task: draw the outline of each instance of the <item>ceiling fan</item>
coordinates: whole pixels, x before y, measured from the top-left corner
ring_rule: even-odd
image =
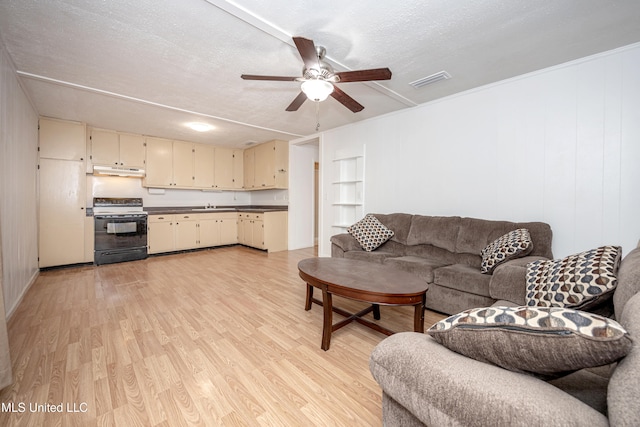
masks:
[[[334,72],[333,68],[324,59],[326,52],[325,48],[321,46],[315,46],[314,41],[300,37],[292,37],[304,63],[302,77],[274,76],[252,75],[242,74],[240,78],[248,80],[285,81],[302,81],[300,93],[286,109],[286,111],[297,111],[307,98],[316,102],[322,102],[330,95],[354,113],[361,111],[364,107],[336,86],[335,83],[360,82],[379,80],[390,80],[392,73],[388,68],[383,68],[338,72]]]

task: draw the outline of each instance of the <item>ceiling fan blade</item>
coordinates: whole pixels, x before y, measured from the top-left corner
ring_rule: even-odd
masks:
[[[376,80],[387,80],[391,79],[392,74],[389,68],[378,68],[376,69],[359,70],[353,71],[340,72],[334,73],[340,78],[340,82],[358,82]]]
[[[304,103],[307,98],[306,94],[304,92],[300,92],[300,93],[286,109],[286,111],[297,111],[302,104]]]
[[[336,86],[334,84],[334,89],[331,96],[353,112],[356,113],[364,109],[364,107]]]
[[[318,58],[315,46],[313,41],[311,40],[300,37],[293,37],[294,42],[297,48],[304,63],[306,68],[318,68]]]
[[[279,81],[297,81],[295,80],[299,77],[277,76],[271,76],[255,75],[251,75],[243,74],[242,73],[241,78],[245,80],[256,80]]]

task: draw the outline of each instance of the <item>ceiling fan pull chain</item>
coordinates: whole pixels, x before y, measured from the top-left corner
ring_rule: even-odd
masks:
[[[316,106],[316,117],[317,123],[316,128],[316,132],[318,132],[320,127],[319,116],[319,114],[320,102],[315,102]]]

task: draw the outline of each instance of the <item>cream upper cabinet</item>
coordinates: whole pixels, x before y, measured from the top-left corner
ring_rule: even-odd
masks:
[[[91,161],[93,165],[117,166],[143,169],[145,164],[145,141],[143,136],[139,135],[118,133],[119,132],[99,129],[90,129],[91,153]]]
[[[143,184],[149,187],[168,187],[173,186],[173,141],[159,138],[146,138],[146,175]]]
[[[244,155],[244,189],[267,189],[280,188],[284,189],[288,188],[288,143],[285,141],[273,140],[245,150]]]
[[[179,141],[173,141],[173,185],[179,187],[193,187],[195,178],[194,169],[194,144],[189,142]]]
[[[213,146],[204,144],[194,144],[194,154],[193,158],[194,168],[194,182],[193,186],[199,188],[213,188],[217,187],[214,177],[214,171],[216,168],[214,165],[215,157],[217,150]]]
[[[235,188],[234,177],[234,169],[235,163],[234,158],[235,150],[230,148],[215,147],[215,165],[214,169],[215,173],[214,185],[216,188],[227,189],[231,189]]]
[[[289,176],[288,177],[289,159],[289,142],[276,140],[274,143],[274,164],[275,184],[275,188],[283,189],[287,189]]]
[[[91,147],[91,161],[93,164],[114,166],[120,166],[120,158],[119,137],[117,132],[97,129],[91,129],[90,133]]]
[[[179,141],[174,141],[158,138],[146,138],[146,175],[143,184],[148,187],[173,187],[192,188],[195,179],[194,170],[194,143]]]
[[[212,145],[170,140],[148,137],[146,141],[146,163],[144,167],[146,175],[142,185],[146,187],[157,187],[231,190],[242,189],[244,180],[243,173],[243,150],[220,147],[216,147]],[[122,156],[122,143],[120,147]]]
[[[254,147],[244,150],[243,157],[243,175],[244,183],[243,188],[248,189],[253,189],[255,186],[255,153],[256,151]]]
[[[233,189],[242,189],[244,186],[244,161],[243,150],[239,149],[233,149],[233,168],[234,182]]]
[[[273,141],[270,142],[258,145],[255,149],[254,174],[255,186],[256,188],[269,187],[275,187],[275,162],[274,149],[275,145]]]
[[[40,158],[46,158],[66,160],[84,161],[86,157],[86,126],[81,123],[45,118],[40,118],[39,123],[39,139],[40,145],[39,152]]]
[[[216,188],[233,190],[234,189],[242,189],[244,180],[243,171],[244,158],[243,150],[220,147],[215,147],[215,166],[214,168],[215,176],[214,180]]]
[[[146,152],[145,147],[145,138],[141,135],[119,133],[119,145],[120,165],[129,168],[138,168],[143,169],[145,166],[145,156]]]

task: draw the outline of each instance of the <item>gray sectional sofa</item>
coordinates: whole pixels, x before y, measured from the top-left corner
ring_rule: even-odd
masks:
[[[512,286],[514,282],[525,284],[526,264],[537,259],[549,259],[553,257],[551,248],[552,232],[548,224],[540,222],[519,223],[504,221],[495,221],[454,216],[448,217],[413,215],[404,213],[373,214],[379,221],[394,232],[394,236],[374,251],[366,252],[354,237],[347,233],[331,236],[331,257],[341,257],[379,263],[416,274],[430,284],[426,300],[426,308],[448,314],[454,314],[469,308],[489,306],[501,299],[507,299],[517,294],[519,286]],[[499,237],[518,228],[525,228],[529,230],[534,249],[528,256],[506,262],[496,268],[491,275],[480,273],[481,258],[480,254],[483,248]]]
[[[372,352],[370,363],[371,372],[383,390],[383,423],[389,426],[580,426],[640,426],[640,294],[640,247],[630,252],[622,261],[617,277],[618,282],[613,295],[615,317],[633,340],[630,352],[616,363],[596,368],[583,369],[552,381],[545,381],[530,375],[509,370],[473,359],[452,351],[437,342],[429,335],[412,332],[399,333],[385,339]],[[501,306],[518,306],[526,288],[524,284],[519,288],[515,285],[511,291],[519,299],[496,302]],[[565,359],[572,356],[562,353]]]

